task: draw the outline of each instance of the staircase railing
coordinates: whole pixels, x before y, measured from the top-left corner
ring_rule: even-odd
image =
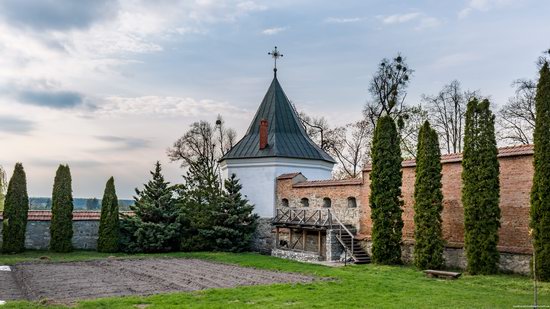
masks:
[[[332,214],[331,215],[331,216],[336,222],[338,226],[338,232],[337,237],[338,239],[341,243],[346,251],[349,252],[352,257],[354,257],[354,247],[355,236],[339,219],[336,215]],[[351,250],[349,250],[343,240],[342,235],[347,233],[350,236],[351,240]],[[331,229],[334,230],[332,226],[332,221],[331,224]],[[330,211],[329,209],[329,213],[331,213]]]

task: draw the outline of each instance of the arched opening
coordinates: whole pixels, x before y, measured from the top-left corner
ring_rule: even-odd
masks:
[[[302,198],[301,201],[301,206],[304,207],[309,207],[309,199],[307,198]]]
[[[323,207],[328,208],[332,207],[331,206],[331,199],[327,197],[326,196],[323,200]]]
[[[289,207],[289,200],[285,198],[284,197],[281,201],[281,206],[284,207]]]
[[[357,202],[355,197],[348,197],[347,200],[348,208],[356,208],[357,206]]]

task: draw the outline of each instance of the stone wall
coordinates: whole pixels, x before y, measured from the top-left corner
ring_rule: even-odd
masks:
[[[271,255],[277,257],[304,262],[308,262],[321,261],[322,257],[319,255],[313,252],[298,251],[290,250],[278,249],[274,249],[271,251]]]
[[[272,248],[273,240],[273,235],[271,223],[271,218],[260,218],[258,222],[258,226],[252,238],[252,250],[264,254],[270,254]]]
[[[92,250],[96,249],[97,243],[99,224],[99,220],[88,220],[84,221],[73,221],[73,236],[72,241],[74,249]],[[27,224],[25,246],[27,249],[40,250],[47,250],[49,246],[50,236],[49,230],[50,226],[50,221],[28,221]],[[0,222],[0,244],[2,240],[2,236],[1,232],[2,228],[1,219]]]

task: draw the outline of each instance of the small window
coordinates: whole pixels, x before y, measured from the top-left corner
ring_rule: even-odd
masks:
[[[309,207],[309,199],[307,198],[302,198],[301,201],[301,206],[304,207]]]
[[[287,207],[289,206],[289,202],[288,199],[284,198],[281,200],[281,204],[283,207]]]
[[[323,207],[328,208],[332,207],[331,206],[331,199],[327,197],[326,196],[323,200]]]
[[[354,197],[348,197],[347,201],[348,205],[348,208],[356,208],[357,206],[356,198]]]

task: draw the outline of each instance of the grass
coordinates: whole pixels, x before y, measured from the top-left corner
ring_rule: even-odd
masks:
[[[116,254],[118,258],[153,257],[170,257],[199,258],[265,269],[295,272],[324,277],[331,277],[335,280],[322,280],[309,284],[282,284],[224,289],[213,289],[201,291],[166,294],[143,297],[131,297],[109,298],[79,302],[75,308],[219,308],[321,308],[511,308],[515,305],[527,305],[532,303],[532,282],[528,277],[509,275],[479,276],[464,276],[457,280],[443,280],[426,278],[423,273],[411,267],[403,267],[368,265],[353,265],[346,267],[334,268],[318,265],[300,263],[251,253],[236,254],[222,253],[172,253],[168,254],[132,255]],[[78,261],[102,258],[110,255],[93,252],[76,252],[68,254],[56,254],[48,252],[34,252],[30,251],[19,255],[0,255],[0,265],[13,264],[18,262],[35,260],[41,256],[48,256],[53,261]],[[2,308],[64,308],[57,306],[51,306],[28,302],[10,302]],[[550,282],[539,286],[539,304],[550,305]]]

